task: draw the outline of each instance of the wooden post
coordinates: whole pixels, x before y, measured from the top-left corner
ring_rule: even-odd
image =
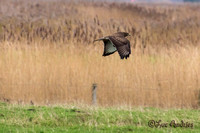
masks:
[[[200,88],[198,91],[198,105],[200,108]]]
[[[92,103],[93,105],[97,105],[97,94],[96,96],[97,88],[97,84],[95,82],[92,86]]]

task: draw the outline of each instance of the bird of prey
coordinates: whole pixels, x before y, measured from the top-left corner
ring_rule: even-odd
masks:
[[[119,54],[121,58],[122,59],[126,58],[127,59],[131,53],[130,42],[126,37],[131,35],[128,34],[130,33],[123,32],[119,32],[117,33],[116,33],[112,35],[97,39],[98,40],[94,40],[94,42],[97,41],[101,41],[101,39],[104,43],[104,49],[103,56],[107,56],[114,53],[114,52],[118,51]]]

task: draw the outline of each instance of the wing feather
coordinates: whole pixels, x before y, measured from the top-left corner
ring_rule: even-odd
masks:
[[[101,41],[101,39],[104,43],[104,51],[103,56],[106,56],[112,54],[117,51],[118,51],[119,54],[121,58],[122,59],[126,58],[127,59],[131,53],[130,41],[126,38],[120,34],[118,33],[116,34],[111,35],[113,36],[108,36],[95,40],[94,39],[94,43],[96,41]]]
[[[124,37],[116,36],[109,36],[109,38],[116,47],[119,54],[121,58],[122,59],[126,58],[127,59],[131,53],[130,43],[129,40]]]
[[[111,54],[112,54],[117,51],[116,47],[114,46],[112,42],[108,39],[109,40],[104,40],[104,51],[103,56],[107,56]]]

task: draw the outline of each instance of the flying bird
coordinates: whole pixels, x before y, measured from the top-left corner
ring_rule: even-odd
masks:
[[[116,33],[112,35],[97,39],[98,40],[94,40],[94,42],[97,41],[101,41],[101,39],[104,43],[104,49],[103,56],[107,56],[116,52],[117,50],[121,58],[122,59],[126,58],[127,59],[131,53],[130,42],[126,37],[131,35],[128,34],[130,33],[123,32],[119,32],[117,33]]]

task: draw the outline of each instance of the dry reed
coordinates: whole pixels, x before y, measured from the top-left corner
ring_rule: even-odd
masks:
[[[0,1],[0,16],[4,19],[0,19],[0,99],[7,101],[16,101],[19,103],[28,102],[40,104],[65,103],[79,102],[89,104],[91,104],[91,87],[93,83],[98,83],[98,104],[104,106],[120,105],[141,106],[172,107],[198,107],[200,83],[200,49],[198,45],[200,44],[200,18],[198,5],[177,5],[173,6],[165,5],[134,5],[111,3],[102,3],[82,2],[78,4],[76,2],[52,1],[48,2],[42,1],[37,1],[32,3],[23,1]],[[101,57],[103,49],[102,43],[92,44],[92,40],[117,31],[126,31],[132,34],[131,40],[133,55],[127,60],[121,61],[117,53],[108,57]],[[15,9],[9,8],[13,6],[17,7]],[[181,12],[185,15],[180,16]]]
[[[22,47],[20,42],[19,44],[12,43],[13,47],[6,43],[0,44],[5,46],[1,49],[0,74],[1,98],[8,99],[12,101],[24,102],[30,102],[47,104],[54,103],[63,103],[80,102],[90,104],[91,102],[91,89],[92,83],[98,83],[98,101],[99,105],[123,105],[148,106],[171,107],[198,107],[198,94],[200,76],[199,77],[200,69],[200,49],[195,47],[181,47],[177,49],[172,49],[168,50],[164,49],[159,53],[155,53],[152,51],[147,55],[137,51],[133,53],[129,60],[124,61],[120,60],[117,53],[109,57],[103,57],[101,56],[103,48],[98,44],[100,46],[91,46],[85,47],[81,45],[77,47],[71,46],[61,47],[54,47],[37,46],[33,47],[27,46]]]

